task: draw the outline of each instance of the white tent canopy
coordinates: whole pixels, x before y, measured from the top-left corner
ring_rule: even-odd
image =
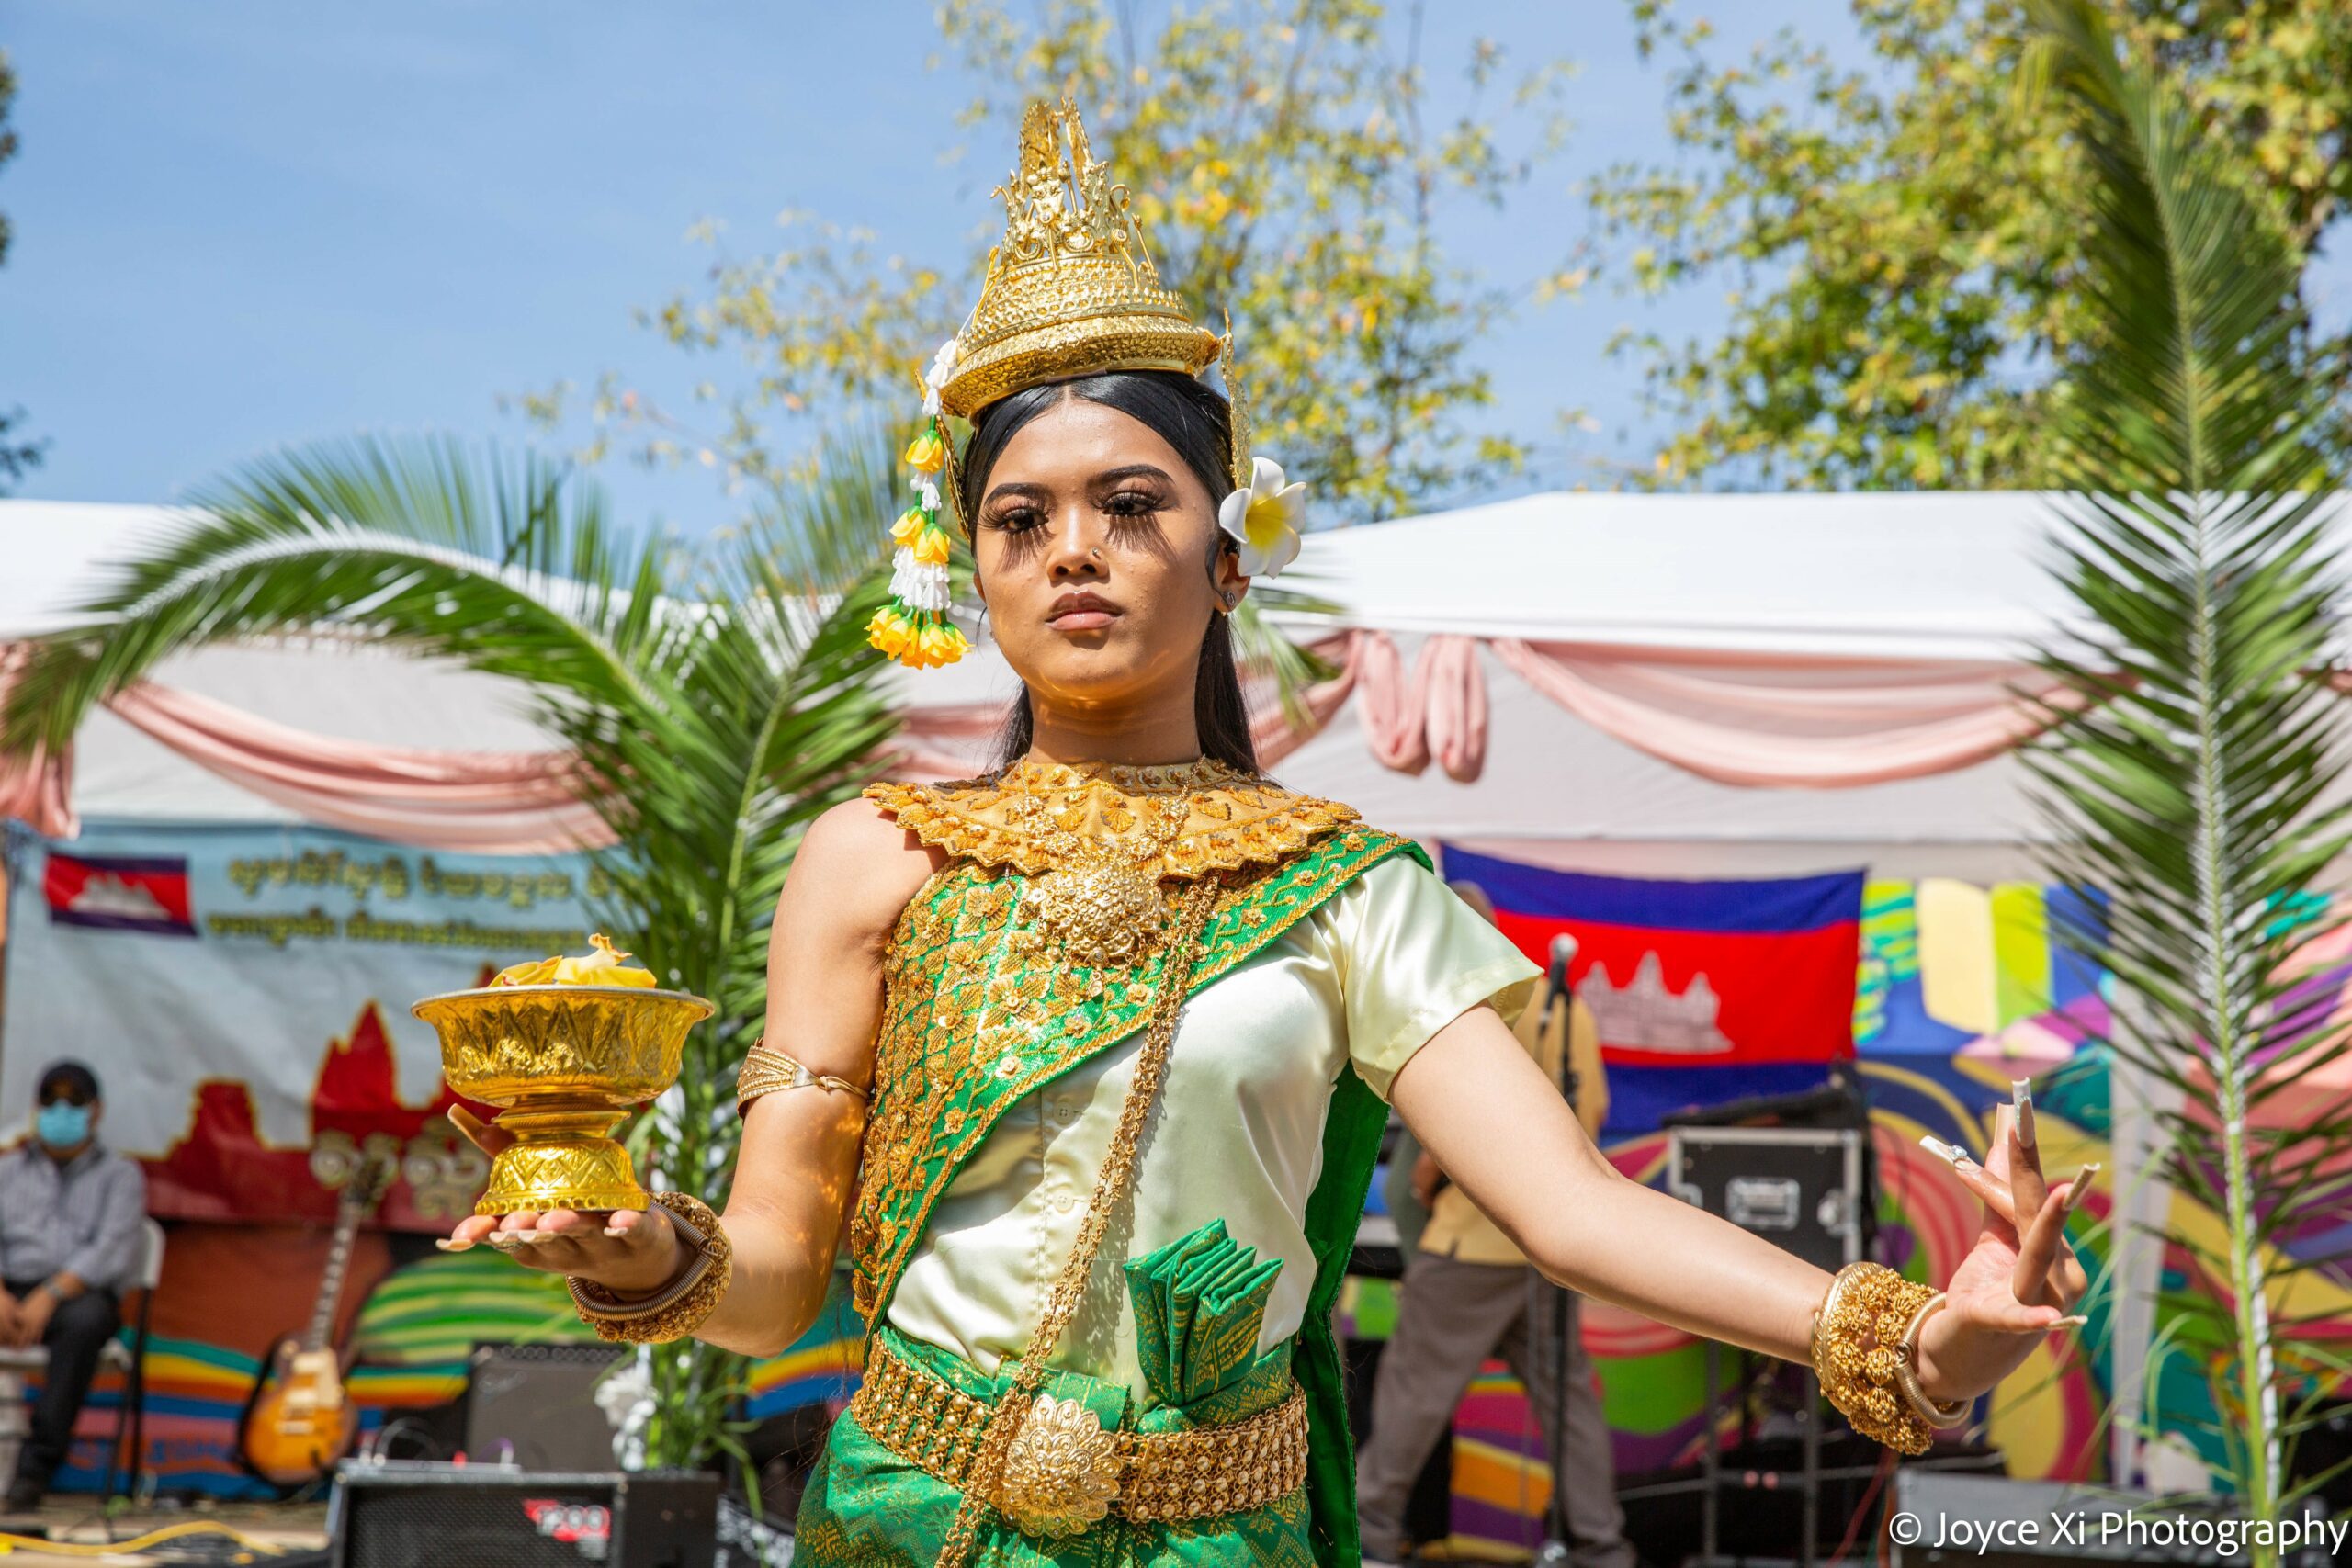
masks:
[[[1430,633],[1837,658],[2001,660],[2018,658],[2065,610],[2042,558],[2042,502],[2025,493],[1663,497],[1544,494],[1431,516],[1313,535],[1289,581],[1345,606],[1338,624],[1395,632],[1409,659],[1416,637]],[[1713,784],[1635,750],[1579,722],[1483,654],[1491,714],[1486,771],[1475,784],[1393,773],[1372,760],[1352,706],[1278,769],[1285,784],[1350,801],[1383,828],[1553,863],[1664,874],[1751,874],[1868,863],[1887,874],[1942,874],[1984,880],[2023,873],[2024,807],[2016,766],[2004,759],[1930,778],[1843,790],[1755,789]],[[169,662],[155,679],[282,723],[356,740],[451,749],[519,750],[546,747],[511,682],[376,650],[309,641],[209,650]],[[52,628],[124,554],[171,520],[164,509],[0,502],[0,643]],[[74,759],[74,805],[86,820],[284,821],[286,812],[205,773],[107,715],[85,728]],[[1012,675],[988,648],[958,667],[902,677],[910,701],[928,705],[1012,695]]]
[[[2041,496],[2027,492],[1731,495],[1538,494],[1503,502],[1313,536],[1296,569],[1302,587],[1344,604],[1347,624],[1406,632],[1464,632],[1480,636],[1852,658],[2004,660],[2017,658],[2069,608],[2041,559],[2048,512]]]

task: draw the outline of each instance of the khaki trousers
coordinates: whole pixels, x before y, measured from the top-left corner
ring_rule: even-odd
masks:
[[[1555,1372],[1548,1345],[1550,1304],[1529,1287],[1537,1278],[1524,1266],[1474,1263],[1423,1251],[1409,1258],[1401,1287],[1397,1327],[1378,1362],[1369,1436],[1358,1457],[1358,1501],[1365,1558],[1394,1561],[1402,1556],[1401,1518],[1411,1487],[1479,1368],[1490,1357],[1499,1357],[1526,1386],[1538,1436],[1548,1449],[1558,1393],[1566,1393],[1566,1453],[1555,1467],[1562,1487],[1574,1561],[1583,1568],[1635,1568],[1636,1555],[1623,1538],[1623,1517],[1616,1498],[1610,1438],[1577,1329],[1576,1297],[1569,1296],[1568,1364]],[[1530,1308],[1540,1301],[1542,1316],[1530,1320]]]

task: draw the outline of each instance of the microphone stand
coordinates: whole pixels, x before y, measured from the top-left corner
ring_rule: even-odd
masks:
[[[1572,1325],[1571,1296],[1566,1289],[1546,1280],[1531,1268],[1532,1285],[1549,1289],[1550,1338],[1554,1359],[1548,1370],[1555,1388],[1547,1442],[1553,1483],[1546,1516],[1545,1536],[1532,1556],[1539,1568],[1560,1568],[1573,1561],[1573,1546],[1565,1497],[1568,1479],[1565,1461]],[[1572,1043],[1572,993],[1567,982],[1567,966],[1574,951],[1574,938],[1555,937],[1548,970],[1544,1032],[1556,1021],[1560,1029],[1559,1089],[1573,1115],[1577,1112],[1580,1086]]]

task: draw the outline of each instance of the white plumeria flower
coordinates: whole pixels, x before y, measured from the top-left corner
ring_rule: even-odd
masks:
[[[1274,578],[1298,555],[1302,544],[1297,524],[1305,510],[1305,483],[1286,483],[1283,468],[1272,460],[1260,456],[1253,459],[1251,483],[1230,493],[1219,506],[1219,525],[1238,542],[1238,568],[1244,576]]]

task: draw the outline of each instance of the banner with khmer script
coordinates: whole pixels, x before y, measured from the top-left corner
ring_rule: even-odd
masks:
[[[10,882],[0,1045],[0,1143],[21,1133],[40,1066],[62,1055],[87,1060],[105,1086],[104,1140],[145,1164],[151,1213],[167,1218],[279,1221],[332,1219],[337,1190],[370,1150],[399,1159],[401,1171],[378,1223],[435,1231],[469,1208],[486,1168],[447,1126],[435,1035],[407,1012],[414,998],[470,986],[515,960],[582,950],[603,887],[586,856],[492,856],[414,851],[321,829],[108,827],[97,824],[72,840],[29,842]]]

